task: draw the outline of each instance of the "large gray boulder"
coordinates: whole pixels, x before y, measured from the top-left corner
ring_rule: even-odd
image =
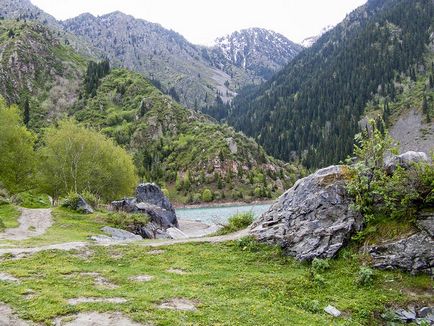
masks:
[[[398,166],[402,167],[406,169],[410,168],[414,163],[425,162],[429,164],[430,160],[426,153],[422,152],[409,151],[399,155],[395,156],[395,155],[387,159],[385,166],[387,173],[391,174],[395,171]]]
[[[346,182],[349,177],[349,170],[347,166],[330,166],[302,179],[298,180],[294,186],[283,194],[251,227],[249,233],[260,241],[272,244],[277,244],[283,247],[286,253],[300,260],[311,260],[315,258],[331,258],[342,248],[354,233],[361,230],[363,222],[361,214],[352,210],[350,206],[352,202],[346,191]]]
[[[400,239],[379,244],[369,247],[366,249],[372,260],[372,266],[381,269],[399,269],[407,271],[414,274],[422,272],[430,274],[433,274],[434,264],[434,213],[429,214],[422,214],[421,218],[417,222],[418,232],[406,237]]]
[[[78,212],[86,214],[90,214],[94,213],[94,210],[80,194],[78,197],[79,198],[77,202],[76,209]]]
[[[178,227],[178,221],[176,215],[175,210],[167,197],[166,197],[158,186],[152,183],[145,183],[139,185],[136,189],[136,197],[132,198],[125,198],[121,200],[112,202],[113,209],[132,213],[144,213],[149,215],[154,226],[158,226],[163,231],[171,227]],[[152,234],[146,230],[143,230],[143,235]]]

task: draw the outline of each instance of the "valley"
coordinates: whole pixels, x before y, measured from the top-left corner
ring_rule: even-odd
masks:
[[[244,27],[217,38],[212,45],[196,45],[174,30],[119,11],[80,14],[61,21],[26,0],[0,0],[0,325],[125,326],[168,325],[434,325],[434,3],[430,0],[370,0],[299,45],[280,33],[264,27]],[[200,26],[204,32],[217,26]],[[233,12],[228,8],[227,23]],[[238,17],[249,12],[247,6]]]

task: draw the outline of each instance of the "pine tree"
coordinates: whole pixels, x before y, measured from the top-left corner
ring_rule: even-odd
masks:
[[[23,107],[23,120],[26,127],[29,127],[30,117],[30,107],[28,98],[26,98]]]

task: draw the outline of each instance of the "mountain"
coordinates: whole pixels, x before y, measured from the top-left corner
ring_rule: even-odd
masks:
[[[176,201],[201,201],[201,192],[208,188],[213,191],[215,199],[236,199],[241,198],[250,199],[276,196],[293,182],[298,172],[293,167],[271,157],[253,140],[225,125],[217,124],[201,114],[182,106],[160,91],[140,74],[124,69],[110,69],[108,61],[97,63],[88,60],[77,53],[45,25],[31,21],[1,20],[0,25],[0,94],[10,103],[17,103],[22,109],[28,127],[40,135],[44,127],[49,126],[68,116],[103,133],[127,149],[134,157],[139,175],[149,181],[157,182],[168,188]]]
[[[214,103],[217,93],[224,103],[229,101],[235,96],[238,89],[250,84],[258,84],[269,77],[287,63],[301,50],[299,46],[279,34],[261,29],[251,29],[237,32],[227,37],[218,39],[216,46],[209,48],[195,45],[189,42],[182,36],[174,31],[168,30],[157,24],[151,23],[119,12],[115,12],[103,16],[95,17],[90,14],[84,14],[62,23],[65,30],[78,36],[82,37],[106,54],[111,61],[129,69],[139,72],[150,78],[161,82],[163,88],[177,100],[190,108],[201,108]]]
[[[203,57],[200,49],[187,41],[184,37],[173,31],[165,29],[159,25],[135,18],[120,12],[114,12],[103,16],[96,17],[90,14],[84,14],[63,22],[64,29],[84,39],[99,49],[115,64],[143,74],[150,79],[160,82],[165,90],[182,103],[192,108],[201,107],[205,102],[213,102],[217,88],[221,88],[223,93],[232,92],[224,85],[225,81],[232,79],[229,75],[210,66]]]
[[[30,22],[11,20],[1,20],[0,25],[0,94],[10,103],[18,103],[22,106],[27,100],[32,108],[30,115],[30,126],[34,129],[42,128],[57,117],[76,101],[79,95],[80,83],[86,67],[86,61],[78,55],[49,29],[42,25]]]
[[[432,110],[432,91],[429,80],[432,69],[434,2],[426,0],[409,1],[401,0],[390,0],[384,1],[370,0],[367,4],[357,9],[345,18],[345,20],[323,36],[310,48],[303,51],[272,79],[257,89],[248,89],[235,100],[228,122],[248,135],[256,138],[270,154],[285,160],[300,156],[308,167],[316,167],[339,162],[352,152],[354,135],[360,130],[360,120],[368,113],[367,106],[379,107],[377,114],[388,116],[388,103],[394,102],[405,89],[420,77],[426,87],[409,96],[416,97],[413,103],[420,107],[424,96],[427,103],[427,111]]]
[[[299,52],[302,48],[276,33],[260,29],[253,29],[237,32],[227,38],[231,42],[231,48],[224,47],[222,42],[213,47],[198,46],[191,43],[178,33],[166,29],[159,25],[118,12],[96,17],[90,14],[86,14],[61,22],[35,6],[28,0],[19,1],[11,0],[0,0],[0,18],[37,20],[55,30],[81,54],[88,57],[101,59],[108,57],[113,65],[126,68],[143,74],[176,100],[189,107],[199,109],[215,104],[220,99],[225,103],[230,102],[239,89],[251,84],[259,84],[281,68]],[[245,67],[226,51],[233,51],[239,59],[241,51],[248,63]]]
[[[328,25],[322,29],[321,30],[317,35],[308,37],[304,39],[301,43],[302,46],[306,48],[308,48],[312,46],[320,37],[330,30],[333,29],[334,26],[330,25]]]
[[[60,23],[52,16],[35,6],[28,0],[0,0],[0,17],[11,19],[20,19],[37,20],[46,25],[54,27],[59,28],[61,27]]]
[[[223,71],[228,63],[249,71],[265,80],[269,79],[274,73],[278,71],[297,55],[303,48],[299,45],[289,40],[284,36],[278,33],[268,30],[260,28],[252,28],[248,29],[244,29],[216,39],[215,44],[211,50],[212,55],[211,60],[213,64],[220,67]]]

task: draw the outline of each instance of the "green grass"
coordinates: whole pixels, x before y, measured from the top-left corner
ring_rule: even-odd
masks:
[[[403,273],[376,271],[373,285],[362,287],[357,285],[359,266],[358,257],[353,255],[330,262],[330,268],[323,272],[324,283],[320,285],[312,281],[309,266],[281,256],[276,248],[264,246],[248,246],[240,245],[236,242],[220,244],[189,244],[164,247],[165,252],[159,255],[147,255],[149,248],[133,245],[113,247],[90,247],[94,254],[88,259],[80,258],[76,252],[46,251],[18,260],[4,258],[0,263],[0,270],[19,278],[21,283],[0,282],[0,300],[12,306],[20,317],[49,324],[54,317],[84,311],[120,311],[138,322],[162,325],[372,325],[380,324],[377,315],[391,304],[404,305],[411,302],[432,303],[432,282],[428,276],[410,276]],[[189,299],[197,303],[197,312],[186,312],[161,310],[156,306],[161,302],[176,297]],[[82,304],[74,307],[67,304],[67,298],[88,297],[124,297],[128,302],[123,304]],[[120,287],[110,290],[98,288],[91,277],[77,275],[81,272],[96,272]],[[343,312],[343,317],[335,319],[323,312],[323,308],[330,303]],[[140,283],[130,281],[129,277],[142,274],[155,276],[150,282]],[[166,272],[170,268],[181,268],[188,274],[179,275]],[[24,297],[31,289],[35,296],[30,300]]]
[[[19,224],[17,220],[20,215],[20,213],[18,209],[14,206],[9,204],[4,204],[6,205],[0,205],[0,232],[4,231],[7,228],[13,228],[18,226]]]
[[[5,241],[2,243],[12,244],[18,247],[27,247],[38,246],[56,243],[80,241],[87,241],[89,236],[98,234],[102,234],[101,227],[110,224],[106,222],[106,214],[98,212],[93,214],[87,215],[80,214],[63,208],[57,208],[52,210],[53,221],[53,225],[48,229],[46,233],[40,236],[20,241]]]

